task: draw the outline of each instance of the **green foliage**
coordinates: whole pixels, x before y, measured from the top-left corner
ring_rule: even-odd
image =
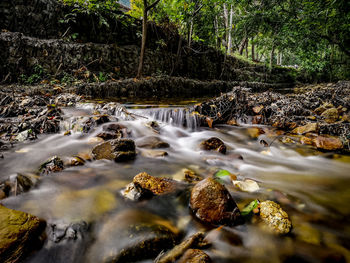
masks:
[[[38,83],[44,78],[46,74],[45,70],[41,65],[37,64],[33,66],[31,70],[32,74],[29,76],[28,76],[25,74],[21,74],[18,78],[19,82],[23,84],[29,84],[29,85]]]
[[[98,80],[102,82],[104,82],[108,80],[109,78],[109,74],[106,74],[102,72],[99,72]]]

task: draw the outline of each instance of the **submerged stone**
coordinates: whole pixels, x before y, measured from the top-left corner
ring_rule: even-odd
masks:
[[[41,236],[45,227],[45,222],[34,216],[26,213],[10,209],[0,205],[0,257],[2,262],[9,263],[19,262],[30,252],[38,247],[42,243]]]
[[[216,225],[235,225],[243,223],[243,219],[242,218],[239,210],[235,202],[230,194],[227,189],[213,178],[206,178],[195,185],[192,190],[191,195],[190,202],[190,206],[195,216],[199,219],[205,223]]]
[[[137,143],[136,143],[138,147],[143,148],[155,149],[160,148],[167,148],[171,146],[166,142],[162,140],[158,137],[154,136],[147,136],[137,141]]]
[[[161,251],[173,247],[177,238],[179,231],[171,222],[157,215],[145,211],[135,210],[124,210],[124,211],[109,218],[102,228],[98,230],[98,236],[90,251],[88,258],[88,262],[118,263],[119,262],[135,262],[151,258],[155,258]]]
[[[284,211],[282,209],[279,204],[276,203],[268,200],[260,203],[260,217],[265,224],[268,228],[268,229],[273,231],[279,234],[285,234],[289,233],[292,227],[291,221],[289,219],[288,214]]]
[[[226,152],[226,146],[223,141],[218,138],[214,137],[211,138],[206,140],[201,143],[200,146],[203,150],[212,151],[216,151],[220,153],[225,154]]]

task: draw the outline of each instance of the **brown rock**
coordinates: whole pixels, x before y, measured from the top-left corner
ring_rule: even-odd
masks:
[[[178,182],[174,180],[167,178],[160,178],[154,177],[150,175],[145,172],[141,173],[140,173],[133,178],[133,182],[135,186],[145,190],[147,190],[151,192],[155,195],[159,195],[171,193],[175,191],[178,185]]]
[[[238,124],[236,119],[232,118],[234,119],[231,119],[228,121],[227,122],[228,125],[237,125]]]
[[[317,132],[318,130],[318,124],[316,123],[309,123],[303,126],[300,126],[292,130],[292,133],[297,134],[303,134],[311,132]]]
[[[260,203],[260,217],[265,224],[268,228],[268,229],[280,234],[286,234],[290,232],[292,226],[287,213],[284,211],[282,209],[277,203],[268,200]]]
[[[167,148],[171,146],[166,142],[162,141],[159,137],[153,136],[147,136],[149,137],[145,137],[137,141],[137,143],[136,143],[138,147],[143,148],[155,149],[158,148]]]
[[[219,138],[213,137],[209,139],[204,141],[200,144],[200,146],[203,150],[212,151],[212,150],[224,154],[226,153],[226,147],[224,143]]]
[[[321,114],[321,115],[325,120],[328,123],[333,123],[337,121],[339,117],[338,110],[335,108],[331,108],[329,109],[328,109]]]
[[[134,159],[136,155],[135,148],[135,144],[133,140],[127,139],[115,139],[117,140],[113,140],[105,142],[104,142],[96,146],[92,151],[94,158],[98,160],[103,159],[115,160],[116,162],[133,160]]]
[[[320,149],[329,150],[338,150],[343,148],[343,145],[340,139],[336,137],[331,137],[317,136],[313,141],[314,146],[315,146]]]
[[[0,205],[0,254],[1,262],[10,263],[19,262],[23,257],[34,249],[35,249],[37,245],[41,243],[40,237],[45,228],[46,223],[38,218],[32,215],[22,212],[10,209]]]
[[[320,115],[328,109],[331,108],[335,107],[332,105],[334,104],[328,103],[327,102],[325,103],[319,107],[314,110],[315,113],[319,115]]]
[[[253,107],[253,111],[255,114],[259,114],[264,107],[263,105],[261,105]]]
[[[313,144],[313,140],[312,139],[305,136],[302,136],[300,139],[300,143],[306,145],[311,145]]]
[[[185,252],[185,254],[179,259],[179,263],[208,263],[212,262],[210,258],[206,253],[201,250],[197,249],[190,249]]]
[[[230,194],[225,187],[218,182],[212,178],[208,178],[201,181],[194,186],[191,193],[190,206],[193,212],[197,218],[206,223],[217,225],[221,224],[226,225],[236,225],[242,223],[242,218],[239,210],[235,202]]]
[[[185,170],[184,171],[184,177],[186,178],[184,178],[186,182],[191,183],[197,183],[199,181],[203,180],[203,177],[202,177],[198,175],[193,171],[188,169],[187,169]]]
[[[252,124],[260,124],[262,122],[263,116],[261,115],[258,115],[254,116],[252,120]]]

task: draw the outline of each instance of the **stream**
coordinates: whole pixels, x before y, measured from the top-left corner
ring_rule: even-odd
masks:
[[[40,184],[26,193],[0,201],[7,207],[27,212],[42,218],[53,226],[69,225],[75,232],[73,242],[63,237],[69,233],[65,230],[61,238],[56,230],[54,239],[47,241],[43,248],[31,255],[25,262],[103,262],[107,254],[114,250],[113,244],[127,244],[130,240],[122,234],[123,227],[132,224],[140,224],[144,221],[165,219],[180,231],[183,238],[199,231],[205,232],[213,245],[204,250],[214,262],[350,262],[350,190],[350,156],[318,152],[306,146],[284,144],[278,140],[278,134],[273,127],[243,125],[237,126],[221,125],[211,129],[200,127],[196,115],[190,113],[181,105],[153,105],[124,104],[132,116],[117,112],[113,116],[118,123],[127,127],[128,137],[137,143],[148,136],[157,136],[171,147],[154,150],[136,147],[137,155],[134,161],[118,163],[110,160],[86,161],[85,165],[67,168],[60,172],[43,177]],[[124,200],[120,192],[138,173],[145,172],[153,176],[183,180],[186,168],[205,178],[211,176],[220,169],[225,169],[237,176],[238,180],[251,179],[257,182],[260,188],[257,192],[241,192],[230,182],[224,183],[241,210],[254,199],[276,201],[288,213],[293,225],[292,232],[286,236],[278,236],[264,231],[252,222],[234,227],[217,228],[204,225],[194,219],[188,207],[188,193],[162,199],[157,197],[148,201],[134,202]],[[60,133],[39,136],[38,140],[20,143],[6,153],[6,158],[0,160],[0,180],[17,173],[32,173],[49,158],[56,155],[64,160],[74,155],[87,156],[91,149],[101,141],[96,139],[104,124],[98,126],[86,133],[82,132],[78,123],[93,114],[95,103],[86,103],[64,108]],[[201,142],[212,137],[220,138],[228,148],[225,155],[203,150],[199,147]],[[153,120],[158,121],[159,133],[146,124]],[[71,136],[63,136],[67,130],[72,130]],[[168,155],[154,155],[164,150]],[[145,259],[139,262],[153,262],[153,260]],[[118,226],[109,226],[113,222]]]

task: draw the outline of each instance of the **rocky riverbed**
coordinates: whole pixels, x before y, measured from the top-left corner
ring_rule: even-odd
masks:
[[[350,95],[349,82],[307,87],[294,92],[284,93],[271,91],[256,93],[244,87],[235,87],[233,91],[216,99],[195,105],[170,107],[143,106],[91,100],[59,89],[41,91],[37,89],[13,90],[11,86],[3,87],[0,96],[1,169],[0,174],[0,258],[7,262],[230,262],[238,261],[281,262],[345,262],[350,260],[348,222],[349,210],[347,204],[350,199],[347,191],[349,162],[348,150]]]

